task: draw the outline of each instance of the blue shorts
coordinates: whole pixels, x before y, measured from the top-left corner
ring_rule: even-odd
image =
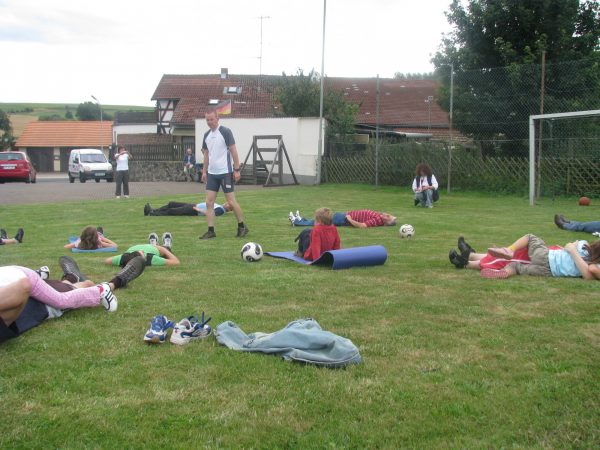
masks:
[[[206,181],[206,190],[209,191],[218,192],[221,187],[224,193],[230,193],[234,191],[234,185],[233,174],[231,173],[216,175],[208,173]]]

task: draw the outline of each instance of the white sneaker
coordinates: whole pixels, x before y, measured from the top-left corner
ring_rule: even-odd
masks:
[[[42,280],[46,280],[48,279],[50,274],[50,268],[49,270],[48,266],[43,266],[36,270],[36,271]]]
[[[129,198],[129,195],[124,195],[124,198]]]
[[[204,313],[203,316],[202,321],[198,321],[198,318],[193,316],[182,320],[175,325],[170,338],[170,343],[177,345],[184,345],[190,342],[208,337],[212,333],[212,328],[207,323],[211,319],[204,321]]]
[[[162,236],[163,246],[167,248],[171,251],[172,247],[172,234],[169,232],[165,232]]]
[[[117,199],[120,199],[120,196],[118,195],[114,197]]]
[[[156,245],[155,246],[159,244],[158,240],[158,236],[155,232],[151,232],[148,237],[148,240],[149,244],[154,245]]]
[[[291,223],[293,225],[296,218],[294,215],[292,211],[290,211],[288,217],[288,219]]]
[[[101,303],[105,308],[108,312],[112,312],[116,311],[118,307],[118,303],[117,298],[112,291],[108,283],[103,283],[98,286],[101,293]]]
[[[295,219],[297,220],[301,220],[302,218],[300,214],[299,210],[297,210],[295,215]]]

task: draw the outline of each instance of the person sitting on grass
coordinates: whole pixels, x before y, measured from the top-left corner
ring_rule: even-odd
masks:
[[[414,201],[415,206],[421,205],[422,207],[433,208],[433,203],[439,199],[438,182],[429,165],[422,163],[416,166],[415,177],[412,184],[412,189],[415,194]]]
[[[154,210],[148,202],[144,207],[144,216],[206,216],[206,202],[202,202],[197,204],[177,202],[169,202],[169,203]],[[226,202],[222,205],[215,203],[214,207],[215,215],[220,216],[228,212],[234,210],[228,202]]]
[[[24,235],[24,232],[23,228],[19,228],[14,238],[8,238],[7,233],[5,229],[0,229],[0,245],[2,245],[22,243]]]
[[[163,235],[163,246],[158,245],[158,236],[155,232],[149,234],[149,243],[136,245],[128,248],[125,253],[105,259],[105,264],[124,267],[130,260],[138,256],[143,256],[146,266],[169,266],[180,265],[180,260],[171,252],[172,244],[172,234],[166,231]]]
[[[591,233],[596,235],[600,233],[600,221],[580,222],[576,221],[572,221],[566,218],[562,215],[555,215],[554,220],[555,224],[560,228],[565,230],[572,231]]]
[[[518,262],[512,262],[502,269],[484,269],[480,272],[482,277],[504,279],[516,275],[548,276],[555,277],[579,277],[589,280],[600,280],[600,240],[590,244],[586,241],[576,241],[567,243],[563,249],[554,250],[547,247],[543,240],[531,233],[522,237],[506,248],[489,248],[488,253],[496,257],[506,259],[512,259],[517,251],[527,248],[530,264],[525,264]]]
[[[371,210],[352,210],[354,211],[332,213],[332,224],[335,226],[350,226],[358,228],[365,228],[383,226],[392,226],[396,225],[397,221],[396,217],[388,213],[382,212],[378,212]],[[301,217],[298,210],[295,216],[291,211],[288,217],[293,226],[314,226],[315,220],[307,219]]]
[[[115,247],[119,247],[116,243],[108,239],[104,236],[102,227],[87,226],[83,230],[79,238],[75,242],[64,245],[64,248],[76,248],[82,250],[94,250],[102,248]]]
[[[295,241],[298,242],[298,249],[294,254],[306,260],[312,261],[318,259],[325,251],[336,250],[340,248],[340,238],[335,225],[332,224],[333,214],[329,208],[320,208],[315,211],[315,228],[303,230]]]

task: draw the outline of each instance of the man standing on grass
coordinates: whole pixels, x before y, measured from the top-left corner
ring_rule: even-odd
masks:
[[[233,135],[230,129],[219,125],[218,113],[214,110],[204,114],[209,129],[204,135],[202,147],[204,162],[202,172],[202,182],[206,183],[206,212],[208,231],[199,239],[210,239],[216,237],[214,226],[215,217],[214,206],[218,191],[222,188],[227,201],[232,208],[238,222],[237,237],[242,237],[248,234],[249,230],[244,223],[243,213],[235,198],[234,185],[240,178],[239,158]]]

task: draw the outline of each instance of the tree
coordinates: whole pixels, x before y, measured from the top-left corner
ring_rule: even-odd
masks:
[[[1,130],[0,137],[1,137],[0,144],[0,149],[4,149],[8,144],[8,146],[12,143],[13,139],[12,132],[12,125],[10,120],[10,116],[3,110],[0,109],[0,132]]]
[[[410,80],[429,80],[436,79],[437,77],[434,72],[429,72],[417,73],[419,72],[411,73],[407,73],[397,72],[393,75],[395,79]]]
[[[80,103],[77,108],[76,115],[78,120],[85,121],[93,121],[100,120],[100,106],[96,103],[89,101],[85,101],[87,102]]]
[[[597,1],[559,0],[454,0],[446,15],[454,30],[444,37],[439,50],[432,60],[442,81],[438,101],[443,108],[449,110],[449,82],[450,63],[456,71],[454,97],[454,126],[463,133],[483,141],[500,137],[507,142],[503,149],[507,154],[525,154],[528,131],[528,115],[539,113],[540,85],[541,73],[539,63],[543,50],[547,60],[545,112],[554,112],[582,109],[582,94],[586,95],[586,102],[598,106],[600,99],[600,55],[599,50],[600,28],[600,5]],[[573,71],[574,64],[566,61],[581,61]]]
[[[277,88],[276,95],[277,100],[281,106],[281,111],[277,114],[292,117],[318,117],[320,105],[320,75],[313,70],[306,74],[300,68],[295,75],[289,76],[283,73],[282,80]],[[324,100],[324,117],[328,122],[327,137],[335,136],[342,139],[354,133],[355,120],[358,112],[358,105],[347,102],[342,93],[326,89]]]

